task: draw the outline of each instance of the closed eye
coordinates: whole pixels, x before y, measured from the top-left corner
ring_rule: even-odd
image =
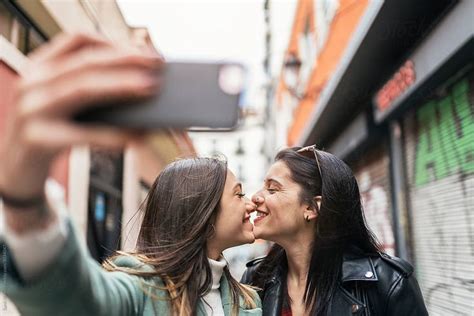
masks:
[[[243,198],[245,195],[245,193],[239,193],[235,194],[240,197],[238,198]]]

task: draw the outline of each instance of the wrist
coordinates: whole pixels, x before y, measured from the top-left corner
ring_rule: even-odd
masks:
[[[3,208],[5,219],[5,224],[8,226],[9,230],[18,234],[23,234],[32,231],[46,229],[56,218],[54,212],[51,212],[45,197],[42,202],[36,205],[27,207],[15,207],[7,204],[3,204]]]
[[[53,156],[39,152],[20,148],[9,148],[7,153],[2,154],[3,158],[0,168],[0,194],[10,197],[14,200],[28,200],[37,198],[44,195],[44,187],[49,171]]]
[[[32,196],[26,197],[20,197],[12,196],[4,192],[0,188],[0,198],[2,201],[4,206],[6,206],[10,208],[22,210],[27,209],[36,208],[41,206],[44,204],[45,198],[44,193]]]

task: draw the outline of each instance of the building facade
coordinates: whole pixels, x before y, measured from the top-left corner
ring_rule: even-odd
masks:
[[[316,145],[341,157],[351,166],[359,183],[367,222],[378,238],[385,252],[407,259],[413,263],[430,315],[469,315],[474,309],[472,294],[474,290],[474,134],[474,30],[469,15],[474,9],[472,1],[367,1],[311,1],[299,0],[287,57],[273,105],[279,120],[287,120],[286,141],[288,145]],[[326,23],[318,32],[317,24]]]
[[[140,222],[140,213],[138,209],[154,179],[165,165],[177,157],[194,155],[194,147],[187,133],[171,130],[162,130],[151,134],[141,140],[131,144],[121,152],[112,153],[86,147],[75,147],[58,158],[54,165],[51,175],[63,195],[80,237],[86,242],[92,255],[99,261],[117,249],[130,250],[134,248]],[[133,45],[147,49],[155,49],[146,29],[129,27],[115,1],[81,0],[58,1],[50,0],[35,1],[25,0],[13,1],[0,0],[0,142],[12,109],[10,100],[16,79],[20,76],[28,76],[21,71],[28,60],[28,53],[61,32],[96,32],[116,43]],[[14,307],[1,297],[0,315],[16,315]]]

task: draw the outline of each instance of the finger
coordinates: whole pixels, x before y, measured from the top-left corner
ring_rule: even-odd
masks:
[[[120,149],[130,142],[135,140],[140,136],[138,133],[121,129],[111,127],[93,126],[82,126],[65,121],[55,120],[38,120],[31,123],[24,129],[22,137],[22,142],[34,148],[41,148],[48,151],[64,149],[74,145],[90,145],[103,147],[111,149]]]
[[[132,50],[120,50],[108,47],[104,48],[93,48],[85,49],[64,59],[52,61],[40,64],[36,68],[28,77],[24,79],[23,88],[26,92],[40,84],[48,85],[55,81],[65,80],[63,77],[68,75],[73,78],[81,72],[96,70],[104,70],[110,68],[129,67],[152,71],[157,71],[163,68],[164,63],[161,57],[157,55],[145,54]]]
[[[162,57],[156,54],[147,53],[138,51],[132,48],[122,49],[117,49],[110,47],[105,47],[103,48],[97,48],[85,49],[71,56],[66,60],[61,60],[52,65],[58,69],[58,73],[62,73],[78,71],[84,69],[106,68],[119,67],[133,67],[142,68],[145,70],[158,70],[162,69],[164,65],[164,61]]]
[[[54,38],[48,43],[41,46],[29,55],[31,61],[36,62],[43,62],[52,59],[65,56],[66,55],[81,48],[88,46],[111,46],[112,43],[102,38],[97,35],[82,33],[69,34],[63,33]]]
[[[19,102],[20,106],[19,110],[22,116],[27,117],[39,113],[52,116],[69,116],[83,109],[93,106],[101,106],[143,100],[152,96],[158,92],[160,83],[159,78],[143,71],[131,70],[114,70],[103,71],[99,70],[82,72],[78,75],[71,73],[61,78],[60,82],[45,85],[37,88],[23,95]]]

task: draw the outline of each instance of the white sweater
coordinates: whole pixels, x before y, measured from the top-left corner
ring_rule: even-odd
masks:
[[[217,261],[208,258],[212,273],[212,286],[210,291],[203,297],[204,305],[207,315],[211,316],[224,315],[220,291],[220,281],[223,274],[224,267],[227,265],[224,259]]]

